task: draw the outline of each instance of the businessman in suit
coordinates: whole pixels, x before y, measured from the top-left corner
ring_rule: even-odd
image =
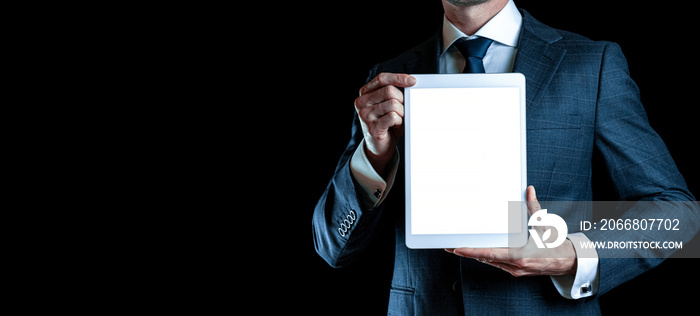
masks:
[[[593,219],[590,211],[561,211],[560,216],[566,219],[570,232],[565,243],[548,255],[523,259],[512,257],[502,249],[484,249],[410,250],[405,245],[404,191],[403,156],[403,89],[416,83],[411,74],[478,72],[520,72],[526,77],[528,182],[527,197],[531,213],[538,208],[538,201],[592,201],[591,160],[594,149],[600,151],[622,200],[694,201],[663,142],[649,125],[636,86],[629,76],[625,59],[616,43],[592,41],[581,36],[543,25],[526,12],[518,10],[512,0],[442,0],[445,13],[441,30],[422,44],[373,68],[355,103],[356,110],[351,139],[336,168],[335,173],[315,209],[313,219],[314,240],[317,252],[332,266],[341,267],[352,263],[372,240],[381,222],[393,222],[396,234],[393,275],[388,314],[404,315],[411,314],[446,315],[504,313],[601,313],[597,298],[622,283],[659,264],[662,259],[652,256],[635,259],[609,259],[615,255],[576,248],[580,241],[603,240],[598,232],[576,232],[579,221]],[[697,231],[700,223],[697,208],[688,207],[678,210],[656,210],[655,216],[680,219],[690,239]],[[643,211],[632,208],[623,215],[633,218]]]

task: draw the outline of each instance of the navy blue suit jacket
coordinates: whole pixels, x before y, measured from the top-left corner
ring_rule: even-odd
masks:
[[[526,77],[528,183],[535,186],[540,201],[592,201],[592,158],[595,147],[601,152],[609,173],[622,200],[694,200],[663,142],[649,125],[636,85],[630,78],[626,61],[618,45],[607,42],[596,42],[575,34],[554,29],[540,23],[523,10],[523,25],[513,71],[521,73]],[[514,277],[500,270],[438,250],[410,250],[405,245],[403,160],[393,187],[386,200],[374,210],[363,209],[357,195],[358,188],[351,175],[349,161],[363,137],[359,121],[356,114],[351,139],[336,168],[335,173],[315,209],[313,220],[314,239],[317,252],[333,267],[349,265],[371,241],[377,228],[392,225],[378,225],[383,221],[393,221],[396,233],[394,268],[388,314],[405,315],[438,315],[523,313],[528,314],[563,313],[599,313],[598,296],[658,264],[658,259],[606,259],[606,254],[600,254],[599,270],[600,284],[597,296],[582,300],[566,300],[558,294],[549,277]],[[382,72],[418,74],[423,73],[437,73],[441,36],[440,31],[424,43],[386,62],[376,65],[370,72],[369,79]],[[568,221],[570,232],[579,231],[579,221],[593,219],[593,212],[589,209],[571,214],[559,214]],[[697,231],[697,210],[691,209],[664,218],[681,218],[687,229]],[[585,234],[593,241],[600,237],[592,231]],[[342,223],[350,227],[347,232],[339,230]],[[403,152],[403,145],[399,142],[399,151]]]

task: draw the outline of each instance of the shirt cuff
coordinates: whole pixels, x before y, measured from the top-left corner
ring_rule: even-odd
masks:
[[[569,234],[567,237],[572,243],[575,249],[577,256],[577,270],[575,276],[568,275],[562,276],[551,276],[551,279],[559,294],[568,299],[578,299],[592,296],[596,294],[598,290],[599,277],[598,272],[598,265],[599,259],[595,249],[584,249],[580,244],[591,241],[581,232]]]
[[[364,149],[365,143],[363,139],[351,158],[350,163],[351,172],[354,178],[361,188],[358,192],[361,202],[367,209],[373,209],[383,202],[392,186],[398,169],[399,161],[398,149],[387,167],[390,171],[385,179],[380,176],[373,168],[367,157]]]

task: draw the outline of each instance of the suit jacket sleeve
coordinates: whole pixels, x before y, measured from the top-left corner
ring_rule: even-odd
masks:
[[[622,200],[627,201],[694,201],[694,197],[688,190],[685,182],[659,135],[650,127],[643,107],[640,101],[638,88],[629,75],[628,66],[619,46],[609,42],[604,51],[600,75],[595,127],[595,144],[603,155],[609,173]],[[656,218],[667,219],[680,219],[682,236],[676,231],[633,231],[629,230],[607,231],[593,230],[585,233],[591,241],[674,241],[681,237],[684,242],[690,241],[700,227],[700,211],[695,203],[680,203],[672,207],[649,207],[650,204],[636,203],[620,217],[638,219]],[[600,280],[599,295],[657,265],[673,252],[656,249],[598,249]],[[610,259],[616,257],[623,257],[631,259]]]
[[[318,202],[314,210],[312,225],[315,248],[318,254],[332,267],[342,267],[352,262],[371,240],[377,227],[382,211],[382,205],[372,209],[363,208],[363,204],[359,195],[361,188],[354,180],[350,166],[350,160],[363,138],[360,122],[357,113],[355,113],[352,129],[352,137],[336,167],[335,172],[328,185]],[[375,77],[377,66],[370,73],[368,80]]]

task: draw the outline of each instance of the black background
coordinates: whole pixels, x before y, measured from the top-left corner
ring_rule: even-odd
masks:
[[[264,125],[275,136],[262,140],[264,152],[247,151],[272,171],[265,183],[256,185],[256,189],[264,192],[274,207],[264,210],[280,217],[282,222],[269,227],[281,237],[258,251],[260,259],[274,257],[262,266],[267,276],[260,291],[274,290],[282,299],[261,308],[306,314],[343,315],[386,315],[393,260],[393,231],[389,230],[354,266],[341,269],[332,269],[315,253],[311,230],[313,208],[333,173],[336,164],[349,139],[354,100],[372,65],[395,56],[420,43],[437,31],[441,24],[443,11],[440,0],[383,1],[358,0],[346,2],[314,2],[270,4],[274,12],[264,11],[258,16],[267,28],[263,31],[256,30],[257,44],[246,48],[259,57],[250,63],[264,65],[260,84],[264,89],[264,104],[273,106],[270,112],[263,111]],[[594,40],[618,42],[628,60],[631,75],[638,85],[651,124],[663,138],[693,193],[700,194],[700,173],[696,157],[698,129],[696,90],[698,65],[694,45],[696,27],[692,8],[658,3],[595,1],[515,0],[516,5],[547,25],[583,35]],[[697,292],[699,259],[670,259],[639,277],[600,297],[604,314],[639,312],[643,313],[693,310],[692,294]],[[595,200],[617,199],[613,188],[604,173],[594,172]]]

